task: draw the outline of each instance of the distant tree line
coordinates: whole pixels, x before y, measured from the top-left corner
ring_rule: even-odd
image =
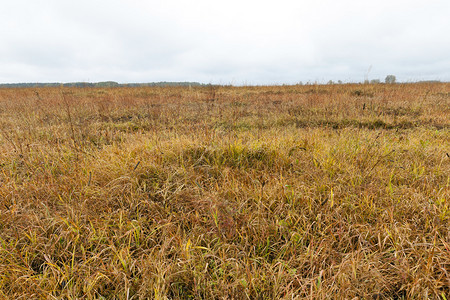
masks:
[[[197,82],[160,82],[138,83],[128,83],[122,84],[112,81],[105,81],[103,82],[98,82],[94,83],[88,82],[83,82],[61,83],[16,83],[0,84],[0,88],[15,88],[38,87],[97,87],[152,87],[175,86],[206,86],[206,84],[202,84]]]
[[[137,83],[120,83],[113,81],[105,81],[101,82],[82,82],[60,83],[55,82],[53,83],[10,83],[0,84],[0,88],[16,88],[39,87],[69,87],[94,88],[98,87],[102,88],[117,87],[176,87],[178,86],[183,87],[216,86],[216,85],[200,83],[198,82],[169,82],[163,81],[159,82]],[[389,84],[393,84],[397,83],[396,76],[392,75],[387,75],[383,83]],[[380,79],[374,79],[370,80],[366,79],[363,84],[378,84],[382,83]],[[442,81],[434,80],[427,80],[423,81],[418,81],[415,83],[439,83]],[[340,79],[336,82],[329,80],[326,84],[345,84]],[[317,82],[313,83],[308,82],[306,85],[314,84],[318,84]],[[299,85],[305,85],[301,81],[296,84]]]
[[[394,84],[398,83],[397,79],[395,75],[387,75],[384,80],[385,85],[386,84]],[[363,83],[366,84],[380,84],[383,82],[379,79],[373,79],[371,80],[365,79]],[[409,83],[442,83],[442,81],[436,80],[424,80],[420,81],[410,82]],[[343,84],[343,83],[340,79],[336,82],[332,81],[334,80],[330,80],[326,83],[329,85],[334,84]],[[299,81],[298,85],[303,85],[303,83]],[[403,83],[408,83],[407,81]],[[347,82],[350,83],[352,82]]]

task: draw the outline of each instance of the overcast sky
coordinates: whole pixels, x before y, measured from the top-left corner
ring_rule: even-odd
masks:
[[[389,74],[393,74],[401,81],[432,80],[450,81],[450,0],[380,0],[376,1],[354,0],[271,0],[230,0],[226,1],[202,0],[183,1],[179,0],[80,0],[76,1],[58,0],[3,0],[0,11],[0,83],[29,82],[117,81],[122,82],[184,81],[226,84],[274,84],[336,80],[360,82],[366,78],[383,80]]]

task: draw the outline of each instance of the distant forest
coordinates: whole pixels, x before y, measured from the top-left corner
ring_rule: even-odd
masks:
[[[104,82],[98,82],[94,83],[86,82],[59,83],[16,83],[0,84],[0,88],[4,88],[37,87],[61,87],[59,86],[68,87],[148,87],[171,86],[201,86],[206,85],[196,82],[161,82],[139,83],[130,83],[122,84],[112,81],[106,81]]]
[[[53,83],[0,83],[0,88],[17,88],[50,87],[84,87],[88,88],[103,87],[107,88],[112,87],[170,87],[183,86],[187,87],[192,86],[192,87],[199,86],[211,86],[216,84],[207,84],[196,82],[168,82],[164,81],[160,82],[138,83],[120,83],[113,81],[106,81],[102,82],[89,82]],[[401,82],[397,82],[395,76],[390,75],[386,78],[385,83],[393,84],[396,83],[401,83]],[[404,83],[442,83],[442,81],[434,80],[423,80],[425,81],[409,82],[402,82]],[[363,83],[366,84],[376,84],[383,83],[379,80],[374,80],[368,81],[368,80]],[[336,84],[344,84],[342,81],[334,82],[330,80],[327,84],[329,85]],[[321,84],[316,82],[314,83],[307,82],[306,85]],[[362,84],[362,82],[352,82],[355,84]],[[297,85],[304,85],[301,81]]]

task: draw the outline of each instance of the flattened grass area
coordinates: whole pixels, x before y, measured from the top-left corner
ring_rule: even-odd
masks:
[[[233,87],[78,89],[0,89],[0,298],[95,299],[255,299],[329,298],[390,299],[423,298],[449,299],[450,291],[450,121],[450,84],[436,84]]]

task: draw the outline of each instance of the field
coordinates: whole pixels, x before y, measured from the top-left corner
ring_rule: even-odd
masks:
[[[127,88],[46,88],[0,89],[0,298],[11,299],[277,299],[307,298],[314,299],[450,299],[450,83],[425,84],[366,84],[239,87],[228,86]]]

